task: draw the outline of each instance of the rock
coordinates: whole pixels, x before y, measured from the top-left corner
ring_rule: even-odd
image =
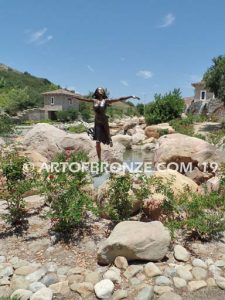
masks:
[[[215,262],[215,266],[218,267],[225,267],[225,260],[218,260]]]
[[[7,262],[6,261],[6,260],[5,256],[0,256],[0,264]]]
[[[26,206],[27,209],[37,209],[44,205],[45,203],[45,197],[40,195],[32,195],[34,196],[29,196],[24,198],[24,199]]]
[[[98,262],[101,264],[107,264],[112,263],[117,256],[122,256],[126,257],[128,261],[131,260],[142,260],[157,261],[162,259],[166,255],[171,239],[168,229],[164,227],[162,223],[157,221],[147,223],[135,221],[125,221],[118,224],[113,230],[109,238],[101,243],[98,252]]]
[[[215,287],[217,285],[215,279],[211,277],[207,279],[207,285],[210,287]]]
[[[43,287],[31,296],[30,300],[52,300],[53,294],[51,289],[44,287]]]
[[[9,277],[2,277],[4,278],[0,278],[0,286],[9,285],[10,285],[10,282]]]
[[[150,262],[146,264],[144,268],[145,274],[149,277],[154,277],[162,274],[162,273],[158,266],[151,262]]]
[[[173,288],[169,286],[159,286],[155,285],[154,288],[154,293],[158,294],[156,295],[161,295],[165,293],[172,292],[173,290]]]
[[[158,276],[157,278],[156,276],[155,284],[159,286],[170,286],[172,283],[170,279],[168,277],[164,276]]]
[[[128,295],[128,292],[125,290],[120,289],[120,290],[115,291],[115,293],[113,295],[112,300],[116,300],[127,299]]]
[[[172,162],[176,162],[181,168],[181,164],[186,165],[191,162],[192,166],[192,169],[197,166],[201,169],[202,163],[215,162],[219,164],[225,161],[225,154],[214,146],[201,139],[177,133],[163,136],[158,140],[158,147],[154,154],[154,164],[165,163],[166,165]]]
[[[108,279],[112,281],[114,283],[121,283],[121,280],[120,273],[119,273],[114,270],[109,269],[103,276],[104,279]]]
[[[12,277],[11,282],[11,290],[16,291],[14,290],[21,289],[27,289],[30,283],[29,281],[24,278],[26,277],[19,275],[15,275],[15,273]]]
[[[152,286],[147,286],[142,289],[140,291],[135,299],[136,300],[149,300],[153,299],[154,294],[154,290]]]
[[[12,275],[13,273],[13,269],[11,265],[7,263],[2,263],[4,264],[0,265],[0,277],[8,277]]]
[[[158,193],[154,193],[147,198],[143,200],[143,210],[146,216],[150,218],[152,220],[159,220],[163,210],[163,205],[166,200],[167,199],[165,195]]]
[[[207,270],[204,269],[199,267],[195,267],[192,269],[192,273],[195,279],[198,280],[202,280],[207,278]]]
[[[101,280],[101,276],[99,272],[87,272],[85,276],[85,277],[84,281],[86,282],[90,282],[94,285],[95,284]]]
[[[18,153],[22,156],[24,156],[28,158],[30,162],[35,166],[33,167],[39,168],[37,169],[44,167],[42,166],[48,162],[47,158],[42,155],[36,151],[34,150],[24,150],[26,151],[21,151]]]
[[[71,268],[68,266],[62,266],[57,269],[57,274],[60,275],[67,275],[65,274],[70,275],[74,273],[67,274],[70,272]],[[84,271],[81,271],[81,273],[76,273],[79,274],[80,274]]]
[[[215,279],[215,281],[218,287],[224,290],[225,290],[225,278],[220,276],[216,276]]]
[[[71,274],[73,275],[69,275],[67,278],[67,279],[69,283],[69,285],[75,283],[80,283],[85,281],[86,282],[91,282],[90,280],[94,280],[94,277],[91,277],[91,276],[87,278],[88,280],[84,280],[84,276],[80,274]],[[64,275],[58,275],[61,276],[66,276]],[[99,281],[98,279],[97,283]]]
[[[221,269],[218,267],[214,265],[210,265],[209,267],[209,271],[215,276],[219,276],[221,273]]]
[[[207,269],[207,265],[203,260],[199,259],[195,259],[192,261],[192,265],[195,267],[198,267],[202,268]]]
[[[191,179],[199,185],[205,182],[213,176],[212,174],[205,172],[200,171],[197,167],[194,167],[194,169],[192,171],[188,172],[185,173],[186,176]]]
[[[56,275],[58,274],[52,273],[47,273],[42,279],[41,281],[44,285],[48,287],[53,284],[57,283],[59,280],[58,276]]]
[[[28,289],[32,291],[34,293],[41,289],[42,288],[46,287],[45,286],[43,283],[39,282],[35,282],[31,283],[28,287]]]
[[[141,151],[142,150],[146,152],[150,152],[156,149],[156,145],[153,143],[146,143],[141,147]]]
[[[182,297],[179,295],[173,292],[169,292],[165,293],[158,298],[158,300],[182,300]]]
[[[69,293],[70,290],[68,285],[68,281],[62,281],[54,284],[52,284],[48,287],[52,290],[53,294],[59,294],[64,295],[68,293]]]
[[[62,151],[63,149],[61,145],[62,140],[67,136],[67,133],[64,131],[56,128],[55,126],[44,123],[41,123],[36,125],[24,136],[23,145],[29,149],[29,150],[33,150],[48,158],[49,159],[54,157],[57,153]]]
[[[174,133],[176,131],[167,123],[162,123],[160,124],[148,126],[145,129],[145,135],[149,138],[153,137],[154,138],[158,138],[162,135]]]
[[[220,185],[220,181],[219,177],[215,176],[216,177],[213,177],[208,180],[207,180],[206,184],[207,190],[209,193],[214,192],[218,192]]]
[[[29,266],[24,266],[16,269],[14,273],[17,275],[21,275],[25,276],[29,274],[35,272],[33,271],[37,270],[37,266],[31,265],[27,265]]]
[[[122,256],[119,256],[115,258],[114,264],[117,268],[121,269],[126,270],[127,266],[128,268],[128,263],[126,258]]]
[[[90,282],[85,282],[81,283],[77,283],[77,284],[75,283],[70,286],[70,289],[76,292],[81,295],[84,299],[88,296],[93,293],[94,289],[93,284]]]
[[[112,140],[114,144],[115,142],[121,144],[127,149],[131,149],[132,145],[132,137],[128,135],[125,135],[119,134],[114,136],[113,135]]]
[[[30,265],[30,263],[28,261],[21,259],[17,257],[13,257],[9,262],[12,264],[13,268],[14,268],[16,269],[21,267]]]
[[[135,145],[142,143],[145,139],[146,137],[143,130],[138,132],[137,132],[132,135],[132,144]]]
[[[198,281],[190,281],[188,284],[188,290],[191,292],[198,290],[207,286],[206,282],[202,280]]]
[[[41,268],[37,270],[32,273],[30,273],[30,274],[26,276],[26,280],[31,282],[35,282],[40,280],[46,273],[47,272],[46,268]]]
[[[26,300],[30,299],[30,298],[32,295],[33,294],[32,291],[23,289],[19,289],[15,291],[12,294],[10,299],[20,298],[18,299],[22,300]]]
[[[175,267],[166,267],[164,271],[164,275],[171,278],[175,277],[177,275],[177,271]]]
[[[105,280],[102,280],[95,285],[94,288],[96,296],[101,299],[109,299],[112,295],[114,289],[114,285],[112,281],[108,279],[103,279]]]
[[[10,300],[11,291],[9,286],[0,286],[0,298],[4,298],[3,299],[8,297]]]
[[[45,266],[47,270],[47,272],[53,273],[57,272],[58,267],[56,263],[54,262],[47,262],[49,263],[45,264]]]
[[[133,277],[144,269],[143,268],[141,265],[130,265],[126,270],[123,275],[128,279],[132,278]]]
[[[210,258],[209,258],[205,260],[207,261],[206,262],[207,266],[213,265],[214,261]]]
[[[181,279],[182,278],[185,279],[187,281],[189,281],[193,279],[192,273],[185,267],[183,266],[179,266],[177,269],[177,273]]]
[[[182,246],[180,245],[176,245],[174,248],[174,255],[175,259],[178,259],[176,260],[186,262],[188,261],[190,257],[190,253]]]
[[[183,288],[186,287],[187,283],[185,282],[187,281],[182,278],[177,277],[173,277],[174,286],[179,289],[179,288]]]
[[[158,171],[157,170],[154,174],[154,176],[157,178],[161,178],[162,182],[162,184],[166,184],[169,185],[174,194],[174,195],[179,196],[179,194],[184,192],[186,190],[185,189],[189,191],[194,193],[199,192],[201,192],[201,189],[194,181],[187,177],[174,170],[169,169]],[[152,191],[154,192],[154,188]]]

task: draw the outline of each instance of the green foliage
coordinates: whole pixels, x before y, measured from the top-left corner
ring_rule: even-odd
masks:
[[[74,133],[79,133],[86,132],[86,129],[84,125],[82,124],[80,124],[76,126],[70,126],[68,129],[69,132]]]
[[[218,130],[208,133],[207,137],[207,141],[212,144],[216,145],[222,141],[224,138],[225,140],[225,130],[224,128],[219,130]]]
[[[145,109],[144,104],[142,103],[138,103],[136,106],[138,112],[142,117],[144,115]]]
[[[78,115],[78,110],[77,110],[73,108],[70,109],[65,111],[58,111],[56,112],[57,120],[61,121],[62,122],[73,121],[77,119]]]
[[[171,121],[170,122],[169,124],[174,128],[176,132],[187,135],[192,136],[194,135],[194,129],[193,124],[191,119],[187,118],[185,119],[175,119]]]
[[[43,191],[47,196],[51,206],[51,211],[47,216],[51,218],[54,230],[60,232],[67,232],[76,226],[79,226],[84,223],[87,210],[95,211],[92,200],[82,189],[83,186],[89,182],[87,178],[87,173],[81,170],[77,172],[74,172],[67,167],[64,171],[62,166],[58,169],[47,171],[45,169],[43,176],[44,176],[43,183]],[[84,152],[74,153],[67,151],[67,152],[59,154],[54,161],[60,163],[68,163],[68,165],[82,162],[83,161],[87,161],[87,156]]]
[[[206,86],[209,90],[215,94],[215,96],[225,102],[225,55],[223,55],[213,58],[213,65],[208,69],[204,75],[204,79]]]
[[[154,101],[150,103],[145,106],[145,119],[148,125],[149,124],[156,124],[169,121],[180,116],[184,109],[184,102],[182,98],[181,93],[179,89],[174,89],[173,91],[166,94],[162,96],[161,94],[156,94],[155,97]]]
[[[0,136],[4,136],[10,134],[14,132],[14,125],[10,117],[4,114],[5,115],[0,115]]]
[[[27,158],[17,155],[19,154],[15,151],[8,153],[0,155],[0,166],[1,164],[0,176],[4,183],[2,188],[0,191],[0,199],[6,199],[9,213],[4,216],[7,222],[12,225],[19,226],[24,223],[26,215],[25,204],[24,199],[24,194],[29,191],[36,186],[36,173],[34,172],[31,173],[25,172],[24,167],[28,162]]]
[[[115,221],[120,221],[125,220],[130,216],[132,208],[132,199],[130,195],[129,194],[132,184],[132,182],[130,174],[127,174],[123,176],[117,176],[113,178],[112,179],[109,190],[109,198],[107,206],[105,209],[110,218]]]
[[[90,119],[93,115],[93,111],[92,104],[90,103],[80,102],[80,113],[82,117],[83,120],[85,121],[89,121]]]
[[[41,93],[59,88],[46,79],[40,78],[35,77],[26,72],[22,73],[16,71],[11,69],[7,70],[0,70],[0,104],[5,110],[11,114],[14,114],[19,111],[27,108],[38,107],[43,105],[43,97]]]

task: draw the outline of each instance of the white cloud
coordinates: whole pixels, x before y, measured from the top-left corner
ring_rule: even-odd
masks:
[[[87,67],[90,72],[94,72],[95,70],[89,65],[87,65]]]
[[[51,35],[47,35],[47,29],[46,27],[44,28],[34,32],[29,33],[30,36],[29,37],[28,43],[33,43],[37,45],[41,45],[46,43],[52,40],[53,38],[53,36]]]
[[[172,25],[173,24],[175,20],[175,16],[171,13],[167,14],[163,19],[163,21],[162,24],[158,27],[162,28],[165,28]]]
[[[153,77],[153,73],[151,71],[147,70],[139,70],[136,74],[136,75],[145,79],[148,79]]]
[[[129,86],[128,82],[125,80],[121,80],[120,83],[124,86]]]

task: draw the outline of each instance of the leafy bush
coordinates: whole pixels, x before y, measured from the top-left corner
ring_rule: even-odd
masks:
[[[69,132],[74,133],[81,133],[86,131],[86,129],[84,125],[82,124],[80,124],[76,126],[70,126],[68,129]]]
[[[26,216],[26,212],[24,198],[25,193],[29,191],[34,187],[36,187],[37,180],[35,172],[29,173],[24,171],[24,166],[29,163],[26,157],[20,156],[15,151],[5,154],[0,154],[0,163],[1,167],[0,174],[0,178],[2,178],[2,187],[0,190],[0,198],[6,200],[9,212],[9,213],[5,215],[5,218],[8,223],[15,226],[23,224],[25,220]]]
[[[0,136],[4,136],[8,134],[10,134],[14,132],[14,125],[11,118],[9,116],[5,115],[0,115]]]
[[[117,221],[125,220],[130,216],[132,208],[132,199],[130,195],[129,196],[129,192],[132,186],[132,182],[131,175],[127,174],[123,176],[117,176],[113,178],[112,179],[109,190],[109,197],[107,206],[105,210],[112,220]]]
[[[176,132],[187,135],[192,136],[194,135],[194,127],[192,121],[188,118],[186,119],[175,119],[171,121],[170,122],[169,124],[174,128]]]
[[[62,121],[60,122],[72,121],[76,120],[78,116],[78,110],[71,108],[71,109],[64,111],[57,111],[56,114],[57,120]]]
[[[208,142],[212,144],[216,145],[222,141],[224,138],[225,140],[225,129],[219,129],[221,130],[217,130],[213,132],[208,133],[207,138]]]
[[[81,170],[77,172],[73,172],[67,168],[64,171],[61,167],[59,170],[53,170],[49,173],[46,169],[44,172],[43,187],[43,191],[47,196],[49,202],[51,206],[51,211],[48,215],[51,219],[53,223],[53,229],[56,231],[63,232],[70,231],[73,227],[81,225],[85,220],[86,213],[88,210],[95,211],[92,200],[82,189],[83,186],[89,182],[87,178],[87,173]],[[76,153],[72,153],[68,151],[57,156],[54,162],[71,164],[74,163],[79,163],[83,161],[87,161],[87,155],[82,152]]]
[[[185,105],[181,95],[181,93],[179,89],[174,89],[174,91],[168,93],[162,96],[161,94],[156,94],[155,97],[154,101],[150,103],[145,106],[145,119],[148,125],[149,124],[156,124],[169,121],[180,116],[184,109]]]

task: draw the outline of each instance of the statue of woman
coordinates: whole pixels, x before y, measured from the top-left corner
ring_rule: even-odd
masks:
[[[113,145],[112,140],[110,134],[108,118],[109,118],[106,114],[106,109],[110,104],[121,101],[124,101],[131,98],[133,99],[137,99],[139,100],[140,98],[136,96],[130,96],[122,97],[115,99],[108,99],[108,98],[104,89],[100,87],[95,90],[95,91],[93,95],[93,98],[89,99],[75,94],[74,98],[80,101],[87,102],[92,102],[93,103],[93,107],[95,114],[95,120],[94,125],[93,138],[96,142],[96,149],[99,161],[101,161],[101,143],[109,145],[112,147]]]

